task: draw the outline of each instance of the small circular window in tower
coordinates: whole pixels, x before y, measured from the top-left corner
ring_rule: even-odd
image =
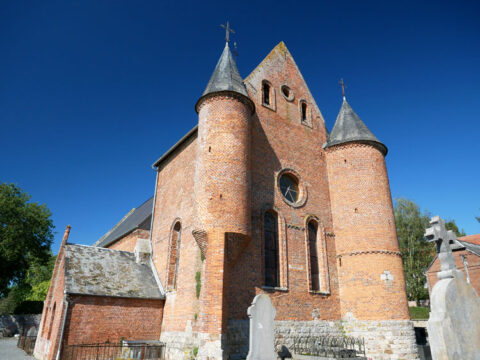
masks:
[[[285,198],[287,200],[292,203],[296,203],[299,197],[299,188],[298,181],[293,175],[289,174],[283,174],[280,178],[280,189],[282,194]]]
[[[281,92],[284,97],[287,101],[293,101],[294,97],[294,94],[292,90],[286,85],[282,85],[281,88]]]

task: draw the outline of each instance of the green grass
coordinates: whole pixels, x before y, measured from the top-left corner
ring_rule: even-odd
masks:
[[[430,309],[426,307],[411,307],[409,308],[410,312],[410,315],[412,320],[426,320],[430,317],[429,316]]]

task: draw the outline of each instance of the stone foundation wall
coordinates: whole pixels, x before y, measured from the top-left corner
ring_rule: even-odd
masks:
[[[344,321],[275,321],[275,345],[277,353],[286,349],[293,353],[293,344],[296,337],[305,338],[323,336],[350,336],[365,339],[366,357],[373,360],[389,360],[393,359],[412,360],[419,360],[412,321],[395,320],[383,321],[362,321],[351,319]],[[195,347],[197,351],[197,360],[213,359],[238,360],[246,358],[249,348],[249,320],[228,320],[228,333],[223,340],[223,355],[220,349],[221,340],[211,340],[207,334],[187,332],[170,332],[162,333],[160,340],[167,344],[167,355],[166,360],[195,359]]]
[[[410,360],[418,360],[418,354],[412,321],[359,321],[355,320],[341,321],[275,321],[275,345],[277,353],[281,351],[284,347],[292,352],[295,336],[304,338],[330,335],[331,336],[340,336],[344,335],[353,337],[364,338],[366,347],[366,357],[375,360],[399,359]],[[232,360],[244,359],[248,353],[249,320],[228,320],[228,333],[226,339],[226,351]]]
[[[187,360],[212,360],[223,359],[223,354],[220,339],[212,339],[209,334],[193,332],[191,331],[191,327],[187,326],[186,332],[162,332],[159,340],[166,344],[165,360],[178,360],[182,359]]]
[[[285,348],[292,352],[295,337],[313,337],[329,335],[334,336],[340,336],[343,334],[342,329],[342,325],[340,321],[275,321],[275,341],[276,353],[280,352]],[[248,353],[249,347],[249,320],[229,320],[225,346],[225,353],[229,355],[226,359],[236,360],[239,359],[245,359]]]
[[[371,358],[374,360],[388,360],[392,359],[415,360],[419,359],[414,330],[412,321],[406,320],[370,321],[351,320],[346,321],[342,321],[345,334],[354,337],[363,337],[365,341],[366,351],[367,358]]]

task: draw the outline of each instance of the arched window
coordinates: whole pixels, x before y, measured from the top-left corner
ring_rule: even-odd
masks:
[[[167,289],[176,289],[176,282],[178,270],[179,260],[180,243],[181,237],[181,222],[177,221],[174,226],[171,235],[170,239],[169,254],[168,262],[167,283]]]
[[[310,271],[310,286],[312,291],[320,291],[320,282],[319,263],[317,242],[317,238],[318,224],[314,220],[310,220],[308,224],[308,243],[309,249]]]
[[[264,251],[265,273],[265,286],[275,287],[279,286],[279,264],[278,229],[278,219],[276,213],[269,211],[264,214]]]
[[[301,118],[302,122],[307,122],[307,103],[304,101],[302,101],[301,104]]]
[[[264,82],[263,83],[263,92],[262,96],[263,104],[267,105],[271,105],[270,89],[271,89],[270,85],[268,83]]]
[[[53,308],[51,314],[51,318],[48,331],[48,335],[47,339],[50,339],[52,330],[53,328],[53,324],[55,315],[56,307],[56,303],[54,303]]]

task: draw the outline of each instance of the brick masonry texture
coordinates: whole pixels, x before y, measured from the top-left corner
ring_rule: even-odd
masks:
[[[70,296],[67,317],[67,327],[64,336],[65,344],[87,344],[108,342],[117,344],[121,338],[132,340],[146,340],[159,339],[161,330],[163,310],[163,300],[156,300],[91,296]]]
[[[150,231],[142,229],[136,229],[108,246],[106,247],[115,250],[119,250],[133,252],[138,239],[148,239],[150,235]]]
[[[337,256],[340,288],[340,296],[342,315],[353,314],[355,318],[364,320],[409,319],[402,263],[399,250],[389,185],[384,156],[377,148],[367,144],[350,143],[327,148],[327,160]],[[392,280],[382,280],[381,275],[387,270]]]
[[[65,308],[64,299],[65,277],[65,260],[63,250],[61,246],[54,269],[51,283],[44,305],[41,322],[34,351],[34,355],[37,359],[44,360],[48,360],[55,359],[60,341],[61,336],[62,320],[64,316]]]

